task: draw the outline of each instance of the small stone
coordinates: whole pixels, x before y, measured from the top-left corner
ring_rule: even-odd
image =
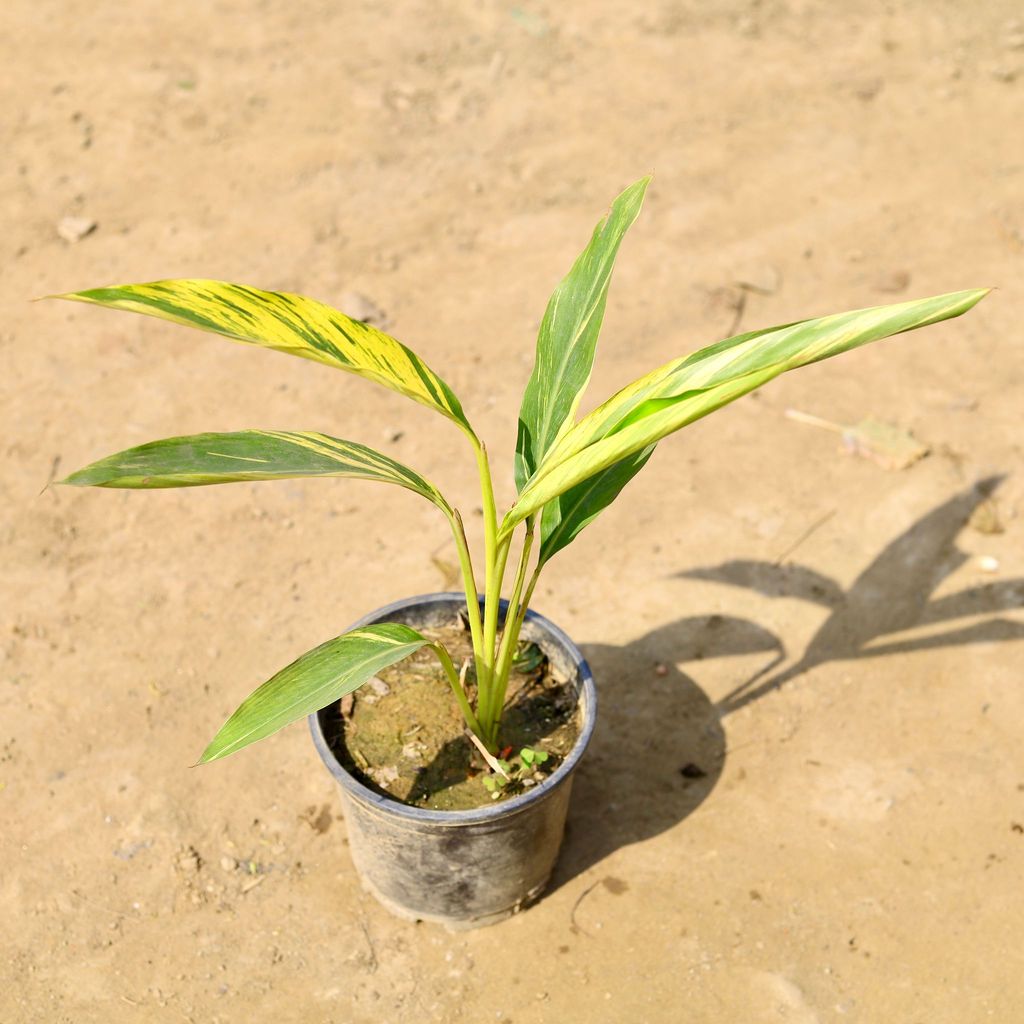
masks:
[[[83,217],[69,216],[61,219],[57,224],[56,231],[60,238],[69,243],[76,243],[96,230],[98,226],[96,221]]]
[[[657,663],[654,668],[654,674],[659,677],[663,677],[667,676],[669,670],[667,666],[661,663]]]
[[[877,291],[894,294],[905,291],[911,281],[911,274],[905,270],[896,270],[881,274],[875,279],[874,286]]]
[[[233,872],[237,867],[237,861],[232,857],[226,855],[221,857],[220,862],[221,868],[226,872]]]
[[[977,565],[980,571],[987,573],[997,573],[1000,568],[1000,563],[994,556],[980,556],[977,561]]]
[[[178,852],[175,858],[175,864],[179,871],[185,874],[197,874],[200,870],[202,866],[202,858],[196,849],[192,846],[188,846]]]
[[[487,78],[491,81],[497,81],[500,76],[505,65],[506,58],[504,53],[497,49],[493,54],[488,64],[486,72]],[[472,190],[478,192],[483,189],[479,182],[471,182],[470,186]]]
[[[385,696],[390,692],[390,688],[387,683],[377,677],[372,677],[368,680],[366,685],[370,687],[377,696]]]
[[[855,97],[863,102],[868,102],[874,99],[882,89],[884,85],[884,80],[880,78],[866,78],[852,83],[852,92]]]
[[[372,324],[382,329],[387,328],[389,321],[387,315],[380,307],[369,298],[361,293],[353,291],[347,291],[340,296],[339,303],[340,307],[344,313],[352,319],[366,323]]]
[[[981,502],[973,511],[968,521],[971,528],[978,532],[987,535],[1002,534],[1005,530],[1000,516],[998,507],[993,499],[989,498]]]

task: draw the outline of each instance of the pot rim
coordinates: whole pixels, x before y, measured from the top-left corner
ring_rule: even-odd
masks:
[[[583,711],[583,724],[575,745],[557,770],[543,782],[516,797],[469,810],[445,811],[414,807],[375,792],[347,772],[330,749],[322,729],[318,711],[308,715],[308,723],[317,752],[337,782],[355,798],[386,814],[422,824],[433,824],[457,827],[498,820],[516,814],[541,800],[569,779],[589,743],[596,723],[597,697],[592,673],[588,664],[577,646],[563,630],[541,614],[528,609],[525,620],[535,624],[569,652],[577,670],[579,682],[578,701]],[[419,595],[389,603],[364,616],[347,629],[354,629],[385,620],[388,615],[416,606],[453,603],[464,604],[466,600],[464,592],[450,591]],[[505,613],[508,602],[501,600],[500,613]]]

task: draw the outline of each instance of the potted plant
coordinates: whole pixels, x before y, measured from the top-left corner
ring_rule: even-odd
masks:
[[[623,236],[638,215],[649,178],[622,191],[551,298],[539,329],[535,365],[522,401],[513,471],[519,498],[501,517],[496,509],[489,454],[450,387],[408,348],[378,329],[309,298],[214,281],[174,280],[81,291],[60,297],[147,314],[313,360],[375,381],[437,411],[466,437],[479,469],[485,544],[474,563],[458,509],[423,475],[366,445],[317,433],[256,430],[179,437],[145,444],[95,462],[61,482],[79,486],[160,488],[297,477],[351,477],[400,485],[431,501],[450,524],[465,592],[404,600],[371,614],[340,635],[298,658],[247,697],[208,744],[200,762],[221,758],[307,715],[318,751],[340,783],[353,854],[367,887],[395,912],[463,928],[499,919],[538,895],[549,875],[560,844],[572,773],[594,728],[595,695],[588,667],[567,636],[528,608],[545,565],[614,500],[663,438],[787,371],[885,337],[963,314],[987,294],[984,288],[827,316],[740,334],[659,367],[630,384],[577,421],[577,409],[590,377],[614,260]],[[411,788],[395,790],[397,767],[371,762],[359,745],[374,733],[376,716],[394,733],[394,714],[407,716],[397,730],[404,755],[416,762],[422,702],[435,699],[440,686],[460,723],[425,752],[431,763],[414,766]],[[447,810],[436,804],[437,793],[449,789],[469,793],[469,804]],[[462,778],[451,780],[452,753]],[[421,785],[434,768],[441,781]]]

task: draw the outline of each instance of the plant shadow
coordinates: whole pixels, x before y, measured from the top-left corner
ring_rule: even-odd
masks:
[[[913,629],[938,627],[965,618],[997,615],[1003,611],[1024,608],[1024,578],[987,582],[940,597],[931,597],[942,582],[971,557],[956,546],[957,537],[979,507],[990,500],[1004,477],[994,476],[981,480],[930,511],[887,545],[846,590],[835,581],[805,566],[738,560],[678,573],[681,578],[709,580],[756,591],[770,598],[798,598],[830,610],[798,661],[776,673],[772,663],[729,692],[718,704],[723,716],[780,688],[793,679],[825,663],[863,659],[936,648],[1024,639],[1024,622],[993,616],[942,631],[913,636],[896,636]]]
[[[980,481],[933,509],[888,544],[847,589],[811,567],[739,560],[678,572],[679,578],[708,580],[757,591],[769,598],[800,598],[830,611],[803,653],[789,665],[783,639],[753,622],[725,616],[688,617],[660,627],[626,646],[582,645],[593,669],[603,709],[590,751],[577,772],[564,849],[550,885],[552,891],[620,848],[655,836],[680,823],[708,797],[720,777],[727,754],[723,718],[822,664],[949,646],[1024,639],[1024,623],[997,613],[1024,607],[1024,579],[992,581],[937,598],[931,596],[940,584],[970,558],[956,546],[957,536],[980,505],[990,500],[1004,477],[995,476]],[[675,665],[698,659],[759,652],[771,653],[770,662],[716,703]],[[954,628],[913,636],[893,636],[918,627],[929,629],[951,621]],[[981,616],[980,620],[957,626],[954,620]]]

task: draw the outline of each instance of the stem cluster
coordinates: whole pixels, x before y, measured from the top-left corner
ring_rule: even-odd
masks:
[[[521,629],[540,573],[541,563],[536,565],[527,583],[527,578],[535,533],[535,522],[532,517],[526,522],[527,530],[518,561],[513,589],[501,623],[501,593],[511,546],[511,537],[498,541],[498,520],[489,462],[485,446],[471,435],[476,454],[481,488],[484,529],[484,590],[481,598],[461,516],[456,508],[448,512],[460,564],[473,648],[477,684],[476,709],[472,707],[465,686],[465,671],[458,673],[447,652],[439,644],[434,648],[451,685],[457,701],[469,728],[492,753],[497,750],[500,721],[507,691],[508,681]]]

